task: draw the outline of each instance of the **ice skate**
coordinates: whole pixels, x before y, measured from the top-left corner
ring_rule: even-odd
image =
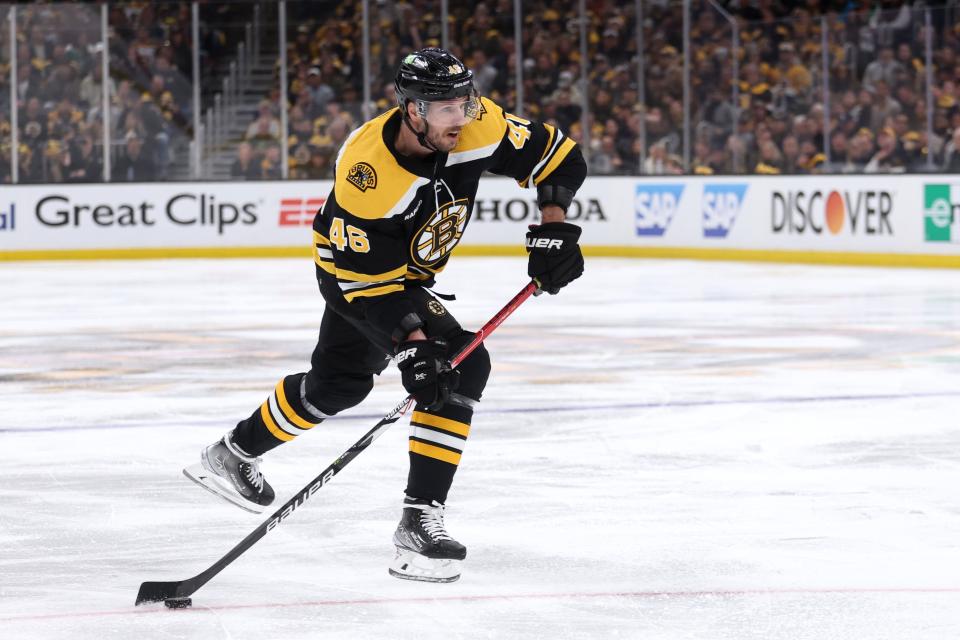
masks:
[[[403,516],[394,534],[393,539],[396,549],[396,556],[389,569],[391,575],[403,579],[431,582],[454,582],[460,577],[460,563],[466,556],[466,548],[447,533],[443,519],[445,506],[435,501],[424,501],[407,498],[404,503]]]
[[[271,486],[267,483],[259,469],[260,459],[249,456],[233,443],[229,433],[220,440],[204,449],[201,454],[201,463],[186,468],[182,471],[187,477],[207,490],[248,511],[260,513],[274,501],[275,493]]]

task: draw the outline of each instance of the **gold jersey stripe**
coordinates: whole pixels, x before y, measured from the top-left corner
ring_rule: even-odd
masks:
[[[549,162],[534,179],[534,184],[537,185],[551,174],[555,170],[574,147],[576,143],[568,136],[560,145]]]
[[[278,426],[271,416],[267,402],[264,402],[261,406],[260,411],[261,417],[267,428],[272,435],[278,439],[285,442],[294,439],[295,436],[287,433],[278,427]]]
[[[288,421],[297,426],[304,429],[310,429],[314,427],[316,423],[309,422],[296,414],[286,399],[282,378],[275,390],[279,405],[281,410]]]
[[[461,454],[439,447],[416,441],[410,440],[409,448],[410,452],[436,459],[455,465],[459,464],[461,458]]]
[[[325,260],[321,258],[315,254],[314,258],[315,264],[323,270],[331,275],[336,275],[336,270],[333,262],[329,260]]]
[[[336,275],[338,279],[349,280],[359,282],[367,282],[372,283],[389,281],[405,275],[407,270],[407,265],[405,264],[390,271],[378,274],[366,274],[339,268],[336,268]]]
[[[548,139],[542,154],[535,166],[537,166],[542,163],[553,146],[556,133],[556,128],[551,125],[544,123],[543,126],[548,132]],[[527,188],[529,183],[530,175],[519,184],[523,188]]]
[[[404,286],[401,284],[393,284],[389,285],[354,291],[344,293],[344,297],[347,302],[350,302],[356,298],[361,297],[374,297],[404,290]]]
[[[469,436],[470,425],[465,423],[434,415],[418,411],[414,411],[410,421],[426,426],[430,426],[439,428],[461,436],[465,438]]]
[[[313,231],[314,242],[316,245],[329,246],[331,244],[329,240],[317,231]]]

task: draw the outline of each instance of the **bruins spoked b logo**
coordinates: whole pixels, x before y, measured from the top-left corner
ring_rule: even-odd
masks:
[[[435,300],[430,300],[427,304],[428,310],[433,314],[437,316],[443,316],[446,312],[446,310],[442,304]]]
[[[358,162],[349,169],[346,179],[364,193],[367,189],[375,189],[377,185],[377,176],[375,171],[372,166],[364,162]]]
[[[468,199],[459,199],[440,207],[426,223],[413,237],[411,251],[411,255],[415,263],[421,267],[429,267],[446,258],[459,241],[467,222],[468,204]]]

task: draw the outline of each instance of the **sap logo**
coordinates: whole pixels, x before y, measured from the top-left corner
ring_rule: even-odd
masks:
[[[279,219],[279,226],[312,226],[313,220],[317,212],[325,204],[325,198],[309,198],[303,199],[299,198],[281,199]]]
[[[740,211],[748,185],[744,184],[716,184],[705,186],[702,201],[702,211],[703,233],[704,237],[725,238],[731,230],[736,218]]]
[[[637,184],[635,193],[636,234],[640,236],[663,236],[669,226],[678,208],[684,188],[683,184]]]
[[[0,231],[15,230],[15,203],[10,203],[9,210],[5,211],[0,210]]]

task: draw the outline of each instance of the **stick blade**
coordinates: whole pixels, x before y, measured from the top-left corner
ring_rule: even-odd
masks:
[[[136,600],[135,605],[140,605],[146,603],[161,602],[173,598],[178,598],[191,595],[193,591],[189,587],[184,581],[170,582],[152,582],[148,581],[141,584]]]

